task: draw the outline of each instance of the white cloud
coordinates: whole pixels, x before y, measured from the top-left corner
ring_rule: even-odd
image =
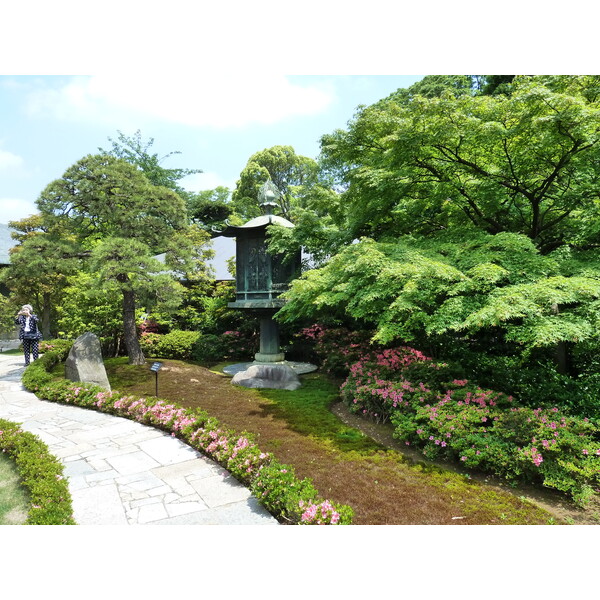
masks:
[[[23,166],[24,162],[23,158],[10,152],[6,151],[0,150],[0,169],[10,169],[19,168]]]
[[[198,192],[208,190],[212,190],[220,186],[226,187],[231,190],[235,187],[235,183],[226,181],[216,173],[210,172],[203,173],[190,175],[184,178],[180,181],[181,185],[187,190],[191,192]]]
[[[51,114],[60,119],[113,121],[133,114],[191,126],[203,126],[221,129],[256,124],[272,124],[296,116],[317,114],[325,111],[335,98],[333,87],[323,83],[307,85],[292,83],[283,75],[254,74],[228,75],[207,74],[203,76],[171,79],[148,76],[101,75],[88,77],[75,77],[58,89],[45,88],[32,91],[29,96],[27,107],[31,114]]]
[[[10,221],[20,220],[39,212],[34,202],[20,199],[6,198],[0,198],[0,223],[6,224]]]

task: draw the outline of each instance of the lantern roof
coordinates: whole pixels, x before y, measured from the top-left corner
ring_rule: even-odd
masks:
[[[264,183],[259,192],[259,202],[266,214],[254,218],[243,225],[239,226],[234,226],[227,223],[226,229],[222,231],[213,230],[216,234],[227,237],[236,237],[238,233],[246,231],[250,229],[257,229],[265,227],[270,224],[275,224],[289,228],[293,228],[295,225],[288,220],[280,216],[273,214],[273,209],[277,207],[277,203],[275,201],[281,194],[274,184],[270,180]]]
[[[282,217],[275,215],[262,215],[252,219],[245,224],[240,226],[228,225],[223,231],[214,231],[218,235],[228,237],[235,237],[240,233],[253,229],[257,229],[264,228],[270,224],[274,224],[290,228],[294,228],[294,224]]]

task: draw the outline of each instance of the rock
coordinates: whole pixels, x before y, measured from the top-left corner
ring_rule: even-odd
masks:
[[[90,332],[87,332],[76,339],[70,351],[65,364],[65,376],[72,381],[78,381],[97,385],[109,391],[111,390],[103,361],[99,339],[96,335]]]
[[[251,388],[263,388],[276,389],[295,390],[302,386],[301,385],[299,378],[292,368],[286,365],[271,364],[259,364],[250,366],[247,370],[239,372],[233,376],[231,383],[235,385]]]

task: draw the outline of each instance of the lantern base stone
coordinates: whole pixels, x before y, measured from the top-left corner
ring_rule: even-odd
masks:
[[[273,363],[285,361],[285,357],[284,353],[259,353],[261,352],[255,354],[255,361],[258,363]]]
[[[290,361],[285,360],[276,364],[284,364],[289,366],[299,375],[308,373],[318,370],[317,366],[313,364],[294,361]],[[245,371],[250,367],[261,363],[255,362],[247,362],[243,363],[239,363],[227,366],[223,368],[223,373],[229,376],[232,376],[241,371]],[[274,364],[272,363],[262,363],[263,364]]]

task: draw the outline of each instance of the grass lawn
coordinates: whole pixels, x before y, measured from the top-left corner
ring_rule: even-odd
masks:
[[[352,506],[355,512],[354,524],[543,524],[564,522],[557,513],[548,512],[524,497],[452,469],[409,459],[401,452],[378,443],[353,426],[347,425],[330,410],[338,400],[338,384],[317,372],[302,376],[303,387],[296,391],[254,390],[232,386],[228,377],[195,364],[165,359],[159,375],[159,396],[187,407],[200,407],[234,430],[253,433],[260,448],[273,453],[280,461],[293,466],[298,476],[310,478],[323,497]],[[120,358],[105,361],[112,388],[128,393],[150,396],[155,394],[155,375],[146,367],[135,367]]]
[[[0,525],[9,525],[22,524],[26,521],[29,508],[28,497],[26,491],[21,485],[20,480],[15,464],[9,457],[0,452]]]

